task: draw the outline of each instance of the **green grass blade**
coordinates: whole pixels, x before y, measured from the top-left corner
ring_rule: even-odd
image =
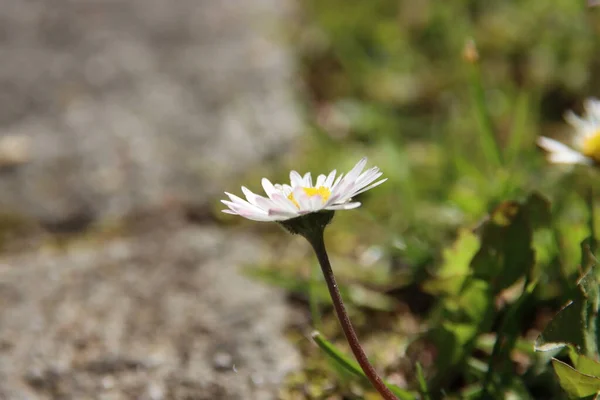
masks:
[[[362,379],[367,379],[364,373],[358,364],[358,363],[350,359],[339,350],[330,342],[323,337],[320,332],[314,331],[311,336],[315,342],[334,362],[345,370]],[[417,396],[410,392],[388,383],[384,381],[387,387],[401,400],[413,400],[417,399]]]
[[[506,157],[511,164],[518,159],[519,153],[524,147],[524,142],[529,139],[528,135],[531,135],[531,130],[529,118],[531,117],[531,93],[524,89],[517,97],[513,115],[513,124],[510,132],[509,139],[506,149]]]
[[[499,143],[495,133],[493,124],[486,102],[482,76],[478,60],[474,59],[468,63],[469,86],[470,93],[476,119],[480,128],[480,141],[482,149],[488,163],[494,167],[501,167],[503,164],[503,158]]]
[[[590,243],[589,242],[591,254],[596,256],[597,248],[597,238],[595,230],[595,218],[594,195],[593,188],[591,185],[588,189],[586,196],[586,203],[588,210],[589,215],[588,220]]]
[[[421,364],[417,361],[416,366],[417,378],[419,386],[419,388],[423,400],[431,400],[431,397],[429,395],[429,391],[427,385],[427,383],[425,379],[423,370]]]

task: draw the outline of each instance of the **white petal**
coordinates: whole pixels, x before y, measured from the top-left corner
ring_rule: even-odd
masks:
[[[236,214],[251,220],[260,221],[270,221],[274,220],[263,211],[258,209],[254,209],[238,204],[224,200],[221,201],[225,204]]]
[[[570,110],[566,112],[565,111],[564,118],[568,124],[569,123],[572,126],[578,130],[587,130],[589,126],[589,122],[575,114],[573,111]]]
[[[274,184],[275,189],[284,195],[287,196],[292,192],[292,188],[290,185],[284,184],[283,185],[279,184]]]
[[[251,214],[239,213],[238,215],[250,220],[262,222],[272,222],[277,220],[267,215],[266,216],[257,214]]]
[[[335,194],[336,195],[331,195],[327,201],[323,206],[323,208],[327,208],[330,205],[337,203],[339,203],[339,195]]]
[[[273,196],[272,200],[279,206],[284,209],[288,211],[296,213],[297,212],[297,208],[293,202],[286,196],[280,193],[275,193]]]
[[[284,210],[280,209],[270,209],[268,215],[276,220],[284,220],[294,218],[300,215],[296,212],[288,212]]]
[[[269,198],[272,198],[273,194],[278,192],[278,191],[270,181],[266,178],[262,178],[261,183],[263,188],[265,192]]]
[[[548,160],[553,163],[568,164],[590,164],[593,162],[589,158],[565,145],[562,143],[552,139],[544,137],[539,137],[537,141],[538,145],[549,152],[548,156]]]
[[[378,186],[388,180],[385,178],[364,188],[361,189],[354,193],[352,196],[353,197],[364,192],[369,190],[377,186]]]
[[[344,176],[343,172],[342,174],[340,174],[331,187],[333,189],[337,187],[340,183]]]
[[[353,168],[335,187],[335,192],[340,195],[340,199],[344,198],[348,199],[351,195],[351,192],[354,186],[355,182],[361,176],[361,173],[365,166],[367,161],[367,157],[363,157]]]
[[[353,190],[356,191],[361,189],[366,186],[367,186],[376,180],[383,175],[381,172],[378,172],[374,171],[369,174],[363,177],[362,176],[357,179],[354,184]]]
[[[264,216],[260,215],[250,214],[239,213],[238,215],[250,220],[262,222],[272,222],[277,220],[269,216]]]
[[[347,202],[352,198],[357,195],[373,188],[379,185],[387,180],[387,178],[380,181],[374,184],[371,183],[383,175],[382,174],[377,167],[373,167],[364,172],[353,182],[348,182],[344,179],[335,190],[335,195],[337,198],[335,204],[343,204]],[[329,204],[333,204],[333,202],[328,202]]]
[[[317,179],[315,186],[316,188],[323,186],[324,183],[326,179],[326,176],[322,174],[318,176]]]
[[[371,169],[362,174],[355,182],[355,186],[358,187],[363,187],[370,184],[372,182],[379,178],[383,173],[379,171],[379,169],[375,167]]]
[[[324,182],[323,186],[330,188],[331,188],[335,178],[335,176],[337,172],[336,170],[333,170],[327,177],[325,182]]]
[[[581,148],[585,139],[592,136],[597,135],[600,128],[600,102],[594,98],[588,98],[584,103],[584,107],[585,111],[583,116],[581,118],[571,111],[565,113],[564,117],[567,122],[575,128],[573,144],[576,148]]]
[[[361,203],[359,202],[350,202],[352,203],[337,204],[330,206],[326,207],[327,210],[347,210],[354,209],[360,207]]]
[[[293,196],[296,201],[298,204],[298,208],[300,212],[305,211],[310,211],[310,199],[302,187],[298,186],[293,189]]]
[[[312,179],[311,174],[312,173],[308,172],[304,175],[303,180],[305,188],[306,187],[313,187],[312,184]]]
[[[256,199],[258,197],[263,197],[256,194],[255,194],[248,189],[246,187],[242,186],[242,191],[246,197],[246,198],[250,204],[255,205],[257,204]]]
[[[247,203],[247,201],[242,199],[238,196],[235,195],[228,192],[224,192],[230,199],[232,202]]]
[[[310,210],[313,211],[317,211],[323,208],[323,199],[321,195],[313,195],[315,196],[310,196]]]
[[[574,136],[572,140],[573,145],[578,148],[582,147],[585,139],[596,134],[600,128],[600,122],[589,119],[583,119],[573,113],[569,111],[570,112],[565,113],[565,119],[569,124],[575,128]]]
[[[576,152],[571,153],[550,153],[548,156],[548,161],[552,163],[559,164],[576,164],[591,165],[595,162],[591,159]]]
[[[339,198],[338,202],[344,202],[351,197],[352,191],[354,187],[354,181],[348,181],[346,176],[335,186],[331,194]]]
[[[264,210],[258,207],[246,202],[247,203],[238,203],[230,201],[225,200],[221,200],[222,203],[226,205],[231,209],[237,212],[239,210],[245,210],[248,212],[259,214],[266,214],[266,210]]]
[[[288,197],[293,191],[292,187],[289,185],[283,185],[282,188],[282,194]]]
[[[299,186],[303,186],[304,183],[302,178],[298,172],[296,171],[291,171],[290,174],[290,178],[291,186],[294,187]]]
[[[257,205],[267,212],[268,216],[279,216],[292,217],[297,214],[297,210],[291,210],[287,207],[280,205],[276,202],[270,199],[262,198],[258,197],[257,200]]]
[[[584,106],[586,113],[586,117],[592,120],[597,123],[600,121],[600,101],[599,101],[595,98],[589,98],[584,101]]]
[[[556,140],[542,136],[537,139],[537,144],[542,148],[547,151],[551,152],[574,151],[569,147],[562,143]]]
[[[252,207],[256,208],[256,205],[249,202],[233,194],[226,192],[225,193],[230,199],[234,204],[238,204],[244,206]]]
[[[354,181],[361,173],[365,166],[367,161],[367,157],[364,157],[353,167],[351,171],[347,173],[345,180],[348,181]]]

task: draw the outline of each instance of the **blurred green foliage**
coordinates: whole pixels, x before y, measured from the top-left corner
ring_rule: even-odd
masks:
[[[452,1],[373,0],[369,1],[300,0],[302,16],[294,33],[304,86],[304,107],[308,134],[285,167],[318,173],[333,169],[346,170],[365,154],[390,181],[359,198],[365,205],[358,211],[337,213],[327,238],[333,265],[368,353],[390,382],[418,394],[422,398],[481,398],[552,399],[593,397],[600,386],[596,324],[598,307],[595,263],[596,197],[588,194],[599,182],[596,171],[548,165],[534,142],[540,134],[565,140],[572,131],[562,118],[569,108],[580,113],[583,99],[600,94],[600,9],[590,8],[584,0]],[[282,256],[251,271],[256,277],[283,287],[312,311],[313,321],[343,354],[345,343],[330,309],[324,285],[311,271],[315,261],[307,251],[286,262]],[[290,378],[288,387],[282,390],[282,399],[378,398],[365,386],[336,371],[321,353],[302,338],[297,340],[306,358],[306,369]],[[330,372],[335,378],[318,382]],[[572,305],[552,317],[571,300]]]

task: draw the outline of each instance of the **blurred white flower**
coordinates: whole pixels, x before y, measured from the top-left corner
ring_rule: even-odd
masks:
[[[553,163],[562,164],[583,164],[587,165],[600,164],[600,101],[594,98],[588,98],[584,104],[585,112],[582,118],[571,111],[567,112],[565,116],[566,121],[576,129],[572,138],[571,147],[553,139],[545,137],[540,137],[537,142],[539,146],[548,151],[548,160]]]
[[[273,184],[266,178],[262,178],[262,185],[267,197],[257,195],[245,187],[241,188],[247,200],[226,192],[225,193],[230,199],[221,201],[229,208],[222,211],[225,213],[239,215],[248,219],[259,221],[284,221],[324,210],[347,210],[359,207],[360,203],[351,201],[353,197],[383,183],[387,178],[375,182],[382,174],[376,166],[362,172],[368,159],[363,157],[345,177],[342,173],[336,178],[336,169],[327,175],[319,175],[314,186],[310,172],[302,176],[297,171],[290,171],[290,184]]]

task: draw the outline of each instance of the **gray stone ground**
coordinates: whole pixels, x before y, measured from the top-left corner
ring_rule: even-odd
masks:
[[[230,178],[245,168],[282,151],[300,129],[293,101],[293,64],[284,39],[286,18],[291,18],[291,1],[268,0],[3,0],[0,4],[0,177],[0,205],[3,209],[18,210],[52,224],[119,216],[173,201],[196,206],[206,205],[222,188],[222,179]]]
[[[17,214],[32,219],[51,232],[77,232],[95,222],[142,214],[150,217],[131,234],[100,241],[77,241],[61,251],[42,246],[32,236],[20,251],[5,251],[0,258],[0,399],[151,399],[250,400],[274,399],[284,374],[299,363],[296,354],[282,336],[287,314],[283,294],[242,277],[239,272],[245,263],[259,260],[264,249],[256,237],[208,225],[190,225],[182,219],[159,216],[166,210],[206,209],[217,200],[229,178],[286,148],[300,129],[293,98],[294,65],[283,41],[283,27],[293,11],[291,0],[1,0],[0,9],[0,219]]]
[[[239,272],[243,264],[260,260],[258,255],[264,249],[259,240],[246,234],[233,234],[214,227],[198,227],[172,220],[157,224],[152,220],[134,233],[102,242],[102,246],[84,241],[61,251],[46,249],[4,256],[0,269],[0,399],[200,399],[205,400],[232,399],[274,399],[284,375],[298,366],[298,355],[281,336],[286,320],[287,310],[281,294],[242,277]]]

